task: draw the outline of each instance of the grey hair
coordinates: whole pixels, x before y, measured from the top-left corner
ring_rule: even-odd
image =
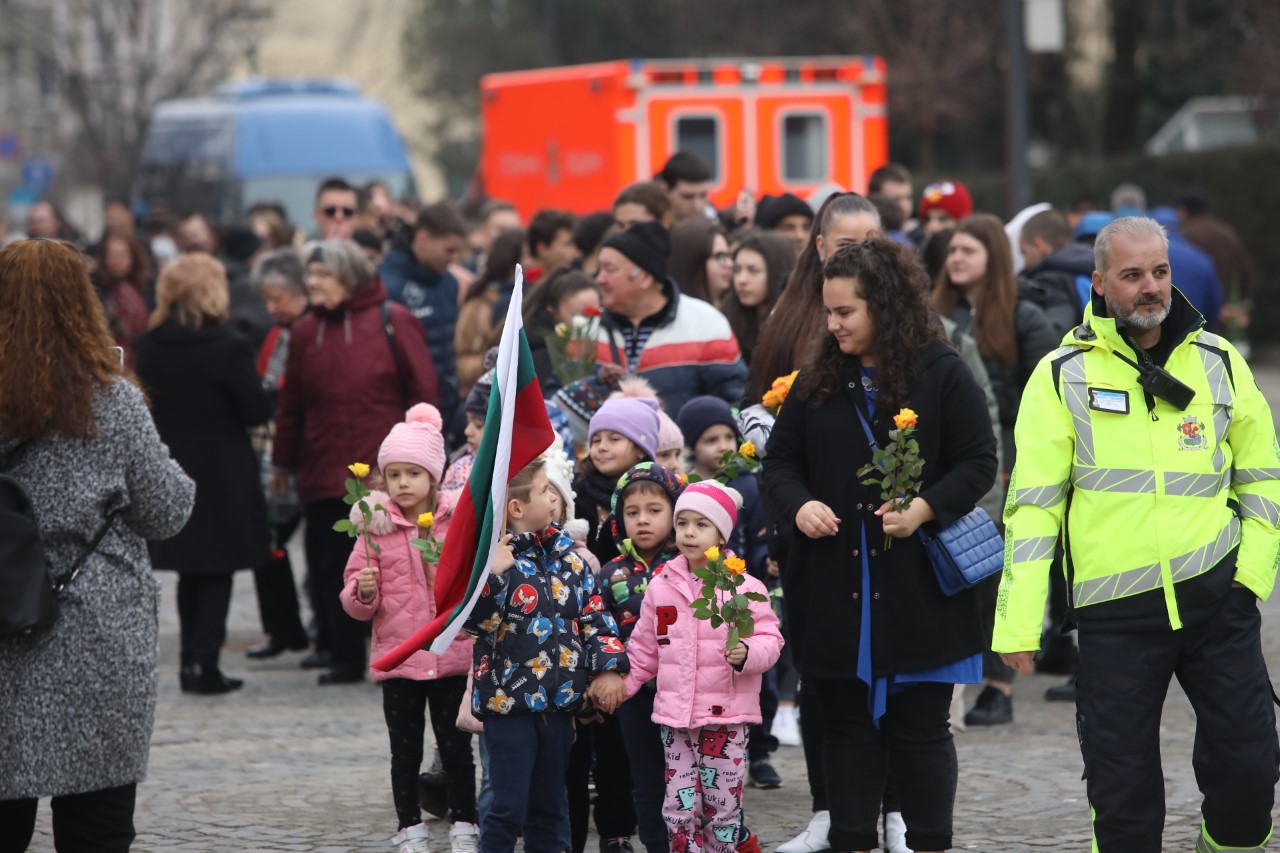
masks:
[[[1104,226],[1096,236],[1094,246],[1095,266],[1099,274],[1105,276],[1109,261],[1109,246],[1112,238],[1117,234],[1123,234],[1132,237],[1140,237],[1159,236],[1166,253],[1168,248],[1168,236],[1165,228],[1154,219],[1143,216],[1120,217]]]
[[[1111,210],[1117,212],[1124,210],[1132,210],[1145,211],[1147,207],[1147,196],[1142,187],[1134,183],[1126,182],[1120,184],[1114,188],[1110,196]]]
[[[301,251],[302,262],[307,266],[313,263],[321,263],[329,268],[348,294],[353,293],[369,283],[375,276],[377,270],[361,246],[352,240],[342,239],[327,239],[305,243]]]
[[[255,264],[251,273],[251,287],[259,294],[266,284],[281,284],[289,291],[300,294],[305,292],[304,270],[297,252],[290,248],[281,248],[264,253]]]
[[[822,217],[819,233],[826,234],[836,218],[848,215],[859,214],[865,214],[874,218],[877,230],[881,229],[881,221],[879,212],[875,205],[865,197],[857,193],[847,192],[830,198]]]

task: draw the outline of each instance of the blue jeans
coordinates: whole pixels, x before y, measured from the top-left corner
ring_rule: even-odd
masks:
[[[662,804],[666,792],[664,751],[661,741],[660,726],[652,721],[655,691],[647,686],[641,688],[633,697],[621,705],[617,712],[629,759],[639,838],[647,853],[669,853],[668,833],[662,814]]]
[[[573,736],[571,715],[560,713],[485,716],[484,741],[489,760],[501,768],[503,784],[492,786],[492,799],[481,815],[481,853],[512,853],[522,828],[525,853],[560,853],[563,849],[563,825],[566,819],[565,777]]]

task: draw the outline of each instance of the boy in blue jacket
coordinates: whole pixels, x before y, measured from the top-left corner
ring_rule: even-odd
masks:
[[[472,709],[485,722],[485,738],[492,766],[502,768],[503,783],[494,786],[493,804],[481,818],[481,853],[511,853],[522,829],[525,849],[531,853],[549,853],[563,849],[560,828],[566,817],[565,772],[573,738],[573,714],[581,708],[585,692],[605,711],[614,711],[623,691],[622,678],[630,668],[613,620],[605,610],[592,574],[572,551],[575,543],[553,520],[559,500],[539,458],[516,475],[507,486],[507,532],[495,556],[484,589],[464,627],[475,636]]]

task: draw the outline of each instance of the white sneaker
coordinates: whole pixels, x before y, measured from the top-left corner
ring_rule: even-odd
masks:
[[[953,686],[953,695],[949,710],[950,718],[950,725],[953,730],[963,732],[968,729],[964,721],[965,713],[965,686],[962,684],[957,684]]]
[[[772,736],[776,738],[781,745],[788,746],[801,746],[801,736],[798,724],[798,717],[795,706],[779,706],[771,730]]]
[[[429,842],[429,832],[426,824],[420,823],[402,830],[393,837],[392,842],[396,847],[397,853],[430,853]]]
[[[831,822],[829,811],[824,810],[815,813],[804,831],[793,839],[776,848],[776,853],[817,853],[831,849],[828,840]]]
[[[885,816],[885,853],[914,853],[906,846],[905,839],[906,828],[901,812],[888,812]]]
[[[479,835],[478,828],[473,824],[459,821],[453,824],[450,829],[450,837],[451,853],[477,853]]]

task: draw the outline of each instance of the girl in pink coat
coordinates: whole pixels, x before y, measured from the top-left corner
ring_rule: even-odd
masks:
[[[365,502],[385,508],[375,511],[367,529],[380,550],[369,549],[367,558],[364,543],[357,541],[345,570],[341,604],[356,619],[373,621],[372,657],[376,660],[400,644],[436,615],[433,584],[435,569],[409,541],[429,534],[417,524],[421,514],[431,512],[437,517],[430,533],[441,536],[451,512],[437,493],[446,458],[439,411],[424,402],[409,409],[405,422],[395,425],[382,443],[377,459],[388,493],[375,493]],[[387,674],[372,670],[372,679],[382,685],[384,713],[390,738],[392,791],[400,828],[393,842],[398,853],[428,853],[428,830],[422,820],[418,794],[418,775],[422,761],[426,710],[429,706],[433,732],[448,781],[450,843],[453,853],[475,853],[478,839],[474,765],[470,735],[456,728],[456,712],[464,694],[471,657],[471,640],[461,633],[442,657],[422,649]],[[352,509],[352,523],[364,525],[358,505]]]
[[[778,621],[768,603],[752,602],[750,606],[755,625],[754,634],[726,652],[727,628],[694,617],[692,601],[701,597],[702,582],[691,573],[706,566],[705,552],[712,547],[722,548],[735,527],[740,501],[737,493],[711,480],[687,485],[675,504],[675,534],[680,555],[666,563],[662,573],[650,581],[636,626],[626,647],[632,670],[625,683],[628,698],[655,675],[657,689],[652,720],[660,725],[665,752],[667,787],[663,808],[672,853],[734,853],[743,819],[741,803],[746,770],[748,726],[761,721],[759,699],[761,676],[777,661],[783,644]],[[759,580],[747,575],[740,591],[768,594]],[[704,829],[703,814],[711,819]]]

